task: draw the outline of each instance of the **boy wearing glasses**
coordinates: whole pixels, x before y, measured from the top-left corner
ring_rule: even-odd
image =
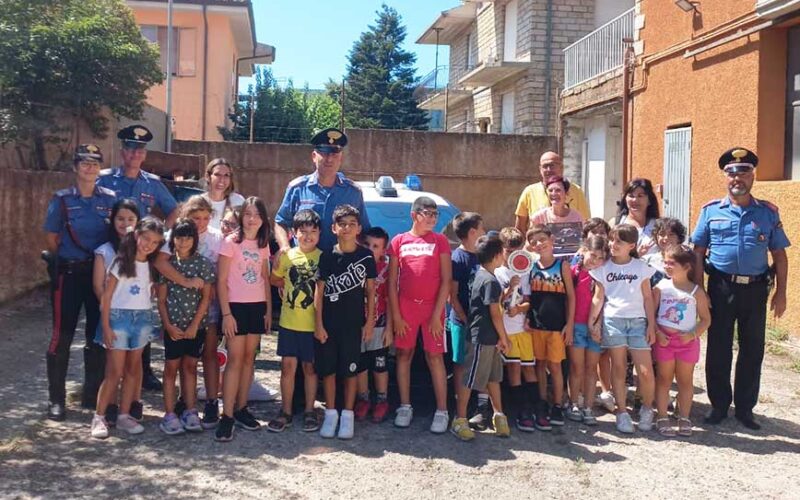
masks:
[[[414,201],[411,212],[412,226],[410,231],[395,236],[388,251],[390,257],[388,290],[397,354],[397,378],[400,402],[394,423],[397,427],[408,428],[413,418],[413,410],[410,403],[410,368],[417,342],[417,336],[421,332],[426,361],[431,374],[437,407],[430,430],[435,433],[443,433],[447,431],[449,420],[446,403],[446,374],[443,355],[446,351],[444,324],[445,303],[449,295],[452,278],[451,255],[449,244],[445,236],[434,232],[438,216],[438,209],[435,201],[423,195]]]

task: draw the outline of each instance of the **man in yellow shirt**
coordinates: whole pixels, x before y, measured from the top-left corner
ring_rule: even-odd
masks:
[[[515,213],[515,227],[524,234],[528,229],[531,216],[540,209],[550,206],[550,202],[545,189],[543,181],[550,177],[557,176],[563,177],[563,163],[561,157],[555,152],[549,151],[540,156],[539,169],[542,181],[527,186],[521,193]],[[577,184],[571,183],[566,195],[566,205],[577,211],[587,220],[590,216],[590,211],[584,193]]]

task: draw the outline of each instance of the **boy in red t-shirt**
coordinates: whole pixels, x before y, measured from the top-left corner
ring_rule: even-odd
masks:
[[[451,253],[448,241],[444,235],[433,232],[438,218],[438,209],[435,201],[422,195],[414,201],[411,212],[412,226],[411,231],[394,236],[388,251],[390,257],[388,290],[397,355],[397,379],[401,405],[398,409],[394,423],[397,427],[408,427],[413,417],[413,410],[410,403],[410,367],[417,341],[417,336],[421,330],[426,360],[431,374],[437,407],[430,430],[435,433],[443,433],[447,431],[449,420],[446,403],[446,374],[443,357],[446,347],[444,327],[444,312],[452,278]]]

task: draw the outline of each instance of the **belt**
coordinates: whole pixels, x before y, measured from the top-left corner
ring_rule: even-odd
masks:
[[[730,274],[722,272],[709,265],[708,269],[709,275],[714,275],[723,279],[723,280],[731,283],[744,285],[761,282],[767,282],[769,279],[769,271],[758,275],[746,275]]]
[[[58,266],[59,272],[66,272],[85,271],[93,269],[93,259],[81,260],[65,260],[59,259]]]

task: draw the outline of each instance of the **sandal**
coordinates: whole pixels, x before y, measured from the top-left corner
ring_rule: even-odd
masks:
[[[312,410],[304,413],[303,418],[303,432],[313,432],[318,431],[320,427],[318,418],[316,412]]]
[[[290,415],[281,410],[278,416],[267,424],[267,430],[273,432],[277,433],[282,432],[287,428],[292,426],[292,415]]]
[[[664,417],[656,419],[656,426],[658,431],[661,436],[668,437],[676,437],[676,432],[670,421],[669,417]]]
[[[692,436],[693,430],[693,426],[691,420],[687,418],[682,417],[678,419],[678,434],[684,437],[688,437]]]

